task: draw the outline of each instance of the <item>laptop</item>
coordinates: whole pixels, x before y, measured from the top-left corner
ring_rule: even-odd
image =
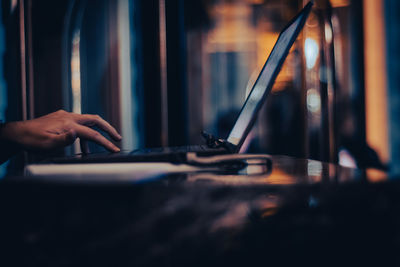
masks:
[[[55,163],[92,163],[125,162],[172,162],[181,163],[186,162],[186,153],[193,152],[200,156],[207,156],[223,154],[231,154],[238,153],[255,122],[258,114],[261,108],[272,88],[276,78],[279,73],[292,45],[293,45],[304,25],[313,5],[311,0],[288,24],[281,32],[270,54],[248,96],[241,110],[231,131],[226,139],[218,138],[203,132],[203,137],[207,140],[205,145],[177,147],[170,147],[143,149],[139,149],[131,151],[122,151],[118,153],[110,153],[108,152],[76,155],[71,157],[54,158],[49,161]]]

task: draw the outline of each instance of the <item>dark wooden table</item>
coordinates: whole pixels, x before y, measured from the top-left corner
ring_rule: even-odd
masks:
[[[40,179],[33,177],[7,177],[0,182],[0,266],[246,266],[307,265],[330,266],[371,264],[392,266],[400,264],[400,184],[383,173],[350,169],[313,161],[274,156],[272,169],[254,166],[240,172],[175,174],[139,183],[104,181],[100,183],[92,182],[68,182],[61,180]]]

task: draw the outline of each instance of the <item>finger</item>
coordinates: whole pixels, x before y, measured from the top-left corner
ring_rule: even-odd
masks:
[[[78,119],[77,117],[77,122],[84,125],[92,127],[93,126],[97,126],[101,129],[108,133],[114,140],[119,141],[123,138],[120,135],[113,126],[112,126],[106,121],[99,116],[97,115],[83,114],[85,115],[79,115]]]
[[[98,132],[88,127],[78,124],[76,124],[74,128],[75,128],[78,137],[93,141],[109,150],[113,152],[118,152],[121,150],[120,149]]]
[[[87,140],[86,140],[82,138],[81,137],[79,141],[80,145],[81,151],[83,154],[87,154],[91,152],[90,151],[89,149]]]

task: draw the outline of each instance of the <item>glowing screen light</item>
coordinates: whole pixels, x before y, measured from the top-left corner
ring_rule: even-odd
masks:
[[[319,47],[317,43],[314,39],[308,38],[306,38],[305,43],[304,49],[306,61],[306,65],[308,69],[312,69],[315,65],[318,57]]]
[[[315,113],[319,112],[321,108],[321,101],[319,93],[316,89],[315,89],[312,88],[307,91],[307,108],[310,112]]]

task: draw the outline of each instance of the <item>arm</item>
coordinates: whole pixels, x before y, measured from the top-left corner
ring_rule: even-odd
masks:
[[[108,133],[111,138],[117,141],[121,140],[121,137],[115,129],[107,122],[97,115],[84,115],[71,113],[61,110],[33,120],[5,123],[0,129],[0,163],[8,159],[8,158],[22,149],[34,151],[47,151],[66,146],[72,144],[78,137],[82,139],[93,141],[103,146],[110,151],[115,152],[121,151],[120,149],[98,132],[89,127],[96,126]]]
[[[7,140],[3,138],[3,132],[6,127],[8,127],[7,124],[3,123],[1,123],[0,126],[0,164],[4,163],[6,161],[13,156],[18,153],[21,149],[18,145],[13,142]]]

